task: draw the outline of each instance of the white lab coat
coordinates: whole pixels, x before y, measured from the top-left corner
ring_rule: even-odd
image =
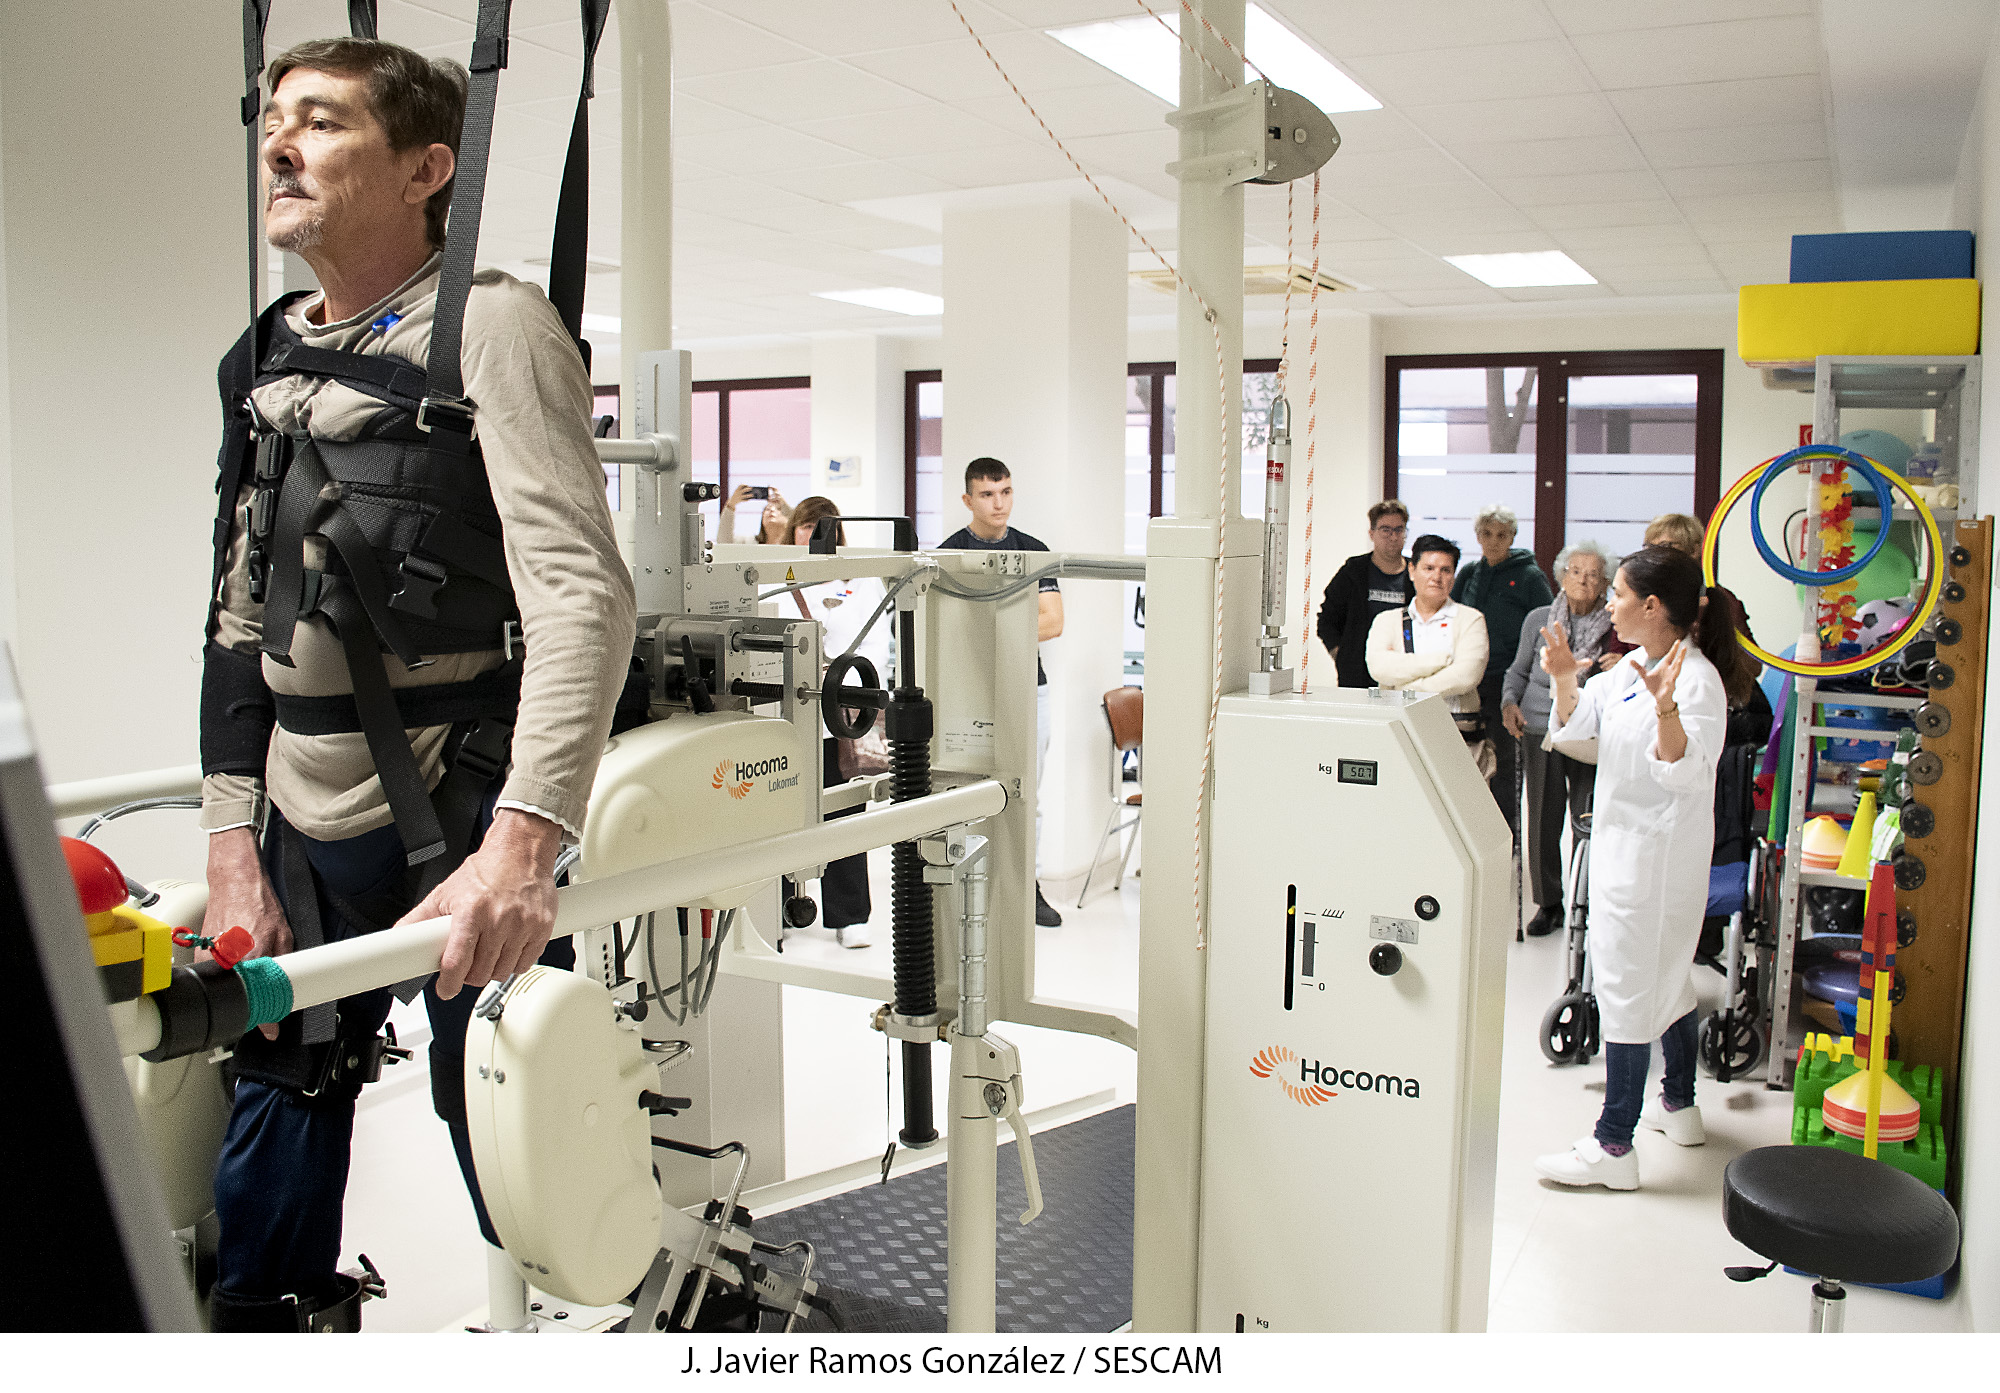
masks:
[[[1647,1045],[1697,1004],[1690,969],[1706,906],[1713,841],[1714,785],[1726,724],[1726,698],[1720,674],[1698,650],[1688,652],[1674,690],[1688,749],[1671,765],[1656,758],[1658,723],[1655,702],[1640,680],[1643,649],[1581,689],[1576,710],[1551,739],[1558,750],[1567,741],[1596,737],[1598,754],[1589,868],[1588,939],[1604,1041]]]

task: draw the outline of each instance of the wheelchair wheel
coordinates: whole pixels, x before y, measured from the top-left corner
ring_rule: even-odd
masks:
[[[1766,1045],[1765,1036],[1755,1022],[1744,1011],[1713,1011],[1701,1021],[1698,1037],[1697,1059],[1704,1072],[1723,1083],[1743,1077],[1763,1061]]]
[[[1589,1058],[1595,1047],[1596,1026],[1594,1001],[1580,993],[1568,993],[1556,1000],[1547,1011],[1541,1023],[1539,1041],[1542,1052],[1551,1063],[1561,1065],[1579,1063]]]

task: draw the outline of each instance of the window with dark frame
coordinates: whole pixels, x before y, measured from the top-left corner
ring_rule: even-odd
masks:
[[[812,492],[810,376],[695,381],[693,388],[694,437],[690,477],[697,482],[715,482],[725,502],[737,484],[774,488],[794,507]],[[734,534],[739,542],[754,539],[761,523],[762,500],[741,506]]]
[[[1476,555],[1471,519],[1486,503],[1502,503],[1521,517],[1518,545],[1531,548],[1545,570],[1570,542],[1595,539],[1615,555],[1637,549],[1649,518],[1673,510],[1706,518],[1720,493],[1723,349],[1527,354],[1399,355],[1385,358],[1385,429],[1382,497],[1401,497],[1412,508],[1411,533],[1440,532]]]

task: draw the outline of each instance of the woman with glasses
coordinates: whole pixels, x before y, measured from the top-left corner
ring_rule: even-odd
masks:
[[[1365,688],[1375,685],[1369,673],[1365,650],[1369,629],[1378,613],[1404,608],[1416,595],[1402,550],[1408,530],[1409,510],[1400,500],[1390,499],[1377,503],[1368,510],[1370,551],[1348,559],[1326,586],[1317,622],[1317,635],[1334,659],[1339,686]]]

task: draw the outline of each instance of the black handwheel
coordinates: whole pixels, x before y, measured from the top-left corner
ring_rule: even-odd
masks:
[[[1577,1063],[1587,1056],[1581,1053],[1589,1026],[1586,1020],[1586,997],[1573,993],[1558,998],[1547,1011],[1541,1023],[1539,1041],[1542,1052],[1551,1063],[1561,1065]]]
[[[880,691],[878,674],[871,660],[858,652],[837,657],[828,665],[822,685],[821,704],[823,721],[830,734],[842,739],[859,740],[872,728],[877,717],[876,708],[868,705],[845,707],[840,699],[842,692],[854,690],[844,682],[850,671],[860,676],[859,688]],[[846,710],[853,710],[858,714],[850,723]]]

